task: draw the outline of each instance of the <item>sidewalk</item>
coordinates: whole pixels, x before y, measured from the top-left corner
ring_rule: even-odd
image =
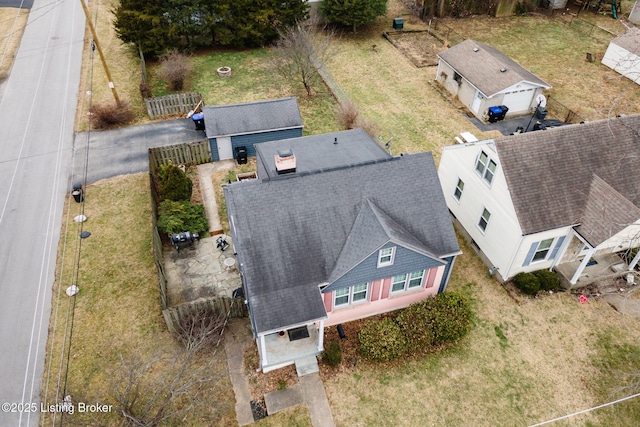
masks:
[[[314,427],[335,427],[328,400],[322,381],[317,373],[301,377],[299,383],[286,389],[268,393],[264,396],[268,414],[273,414],[293,406],[305,404],[309,407],[311,422]],[[231,319],[227,326],[227,333],[225,341],[225,347],[230,377],[236,398],[236,411],[238,423],[241,427],[254,422],[251,406],[251,397],[246,376],[244,375],[243,352],[244,347],[255,345],[252,335],[248,319]]]

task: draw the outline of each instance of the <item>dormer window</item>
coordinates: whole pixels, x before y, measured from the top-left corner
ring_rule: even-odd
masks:
[[[489,156],[482,150],[476,162],[476,172],[490,185],[492,181],[497,167],[497,163],[489,158]]]
[[[378,262],[378,268],[393,265],[395,256],[395,247],[388,248],[384,248],[379,251]]]

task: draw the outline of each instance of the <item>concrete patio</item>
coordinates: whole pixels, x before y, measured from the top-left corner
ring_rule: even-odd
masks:
[[[627,272],[627,265],[617,254],[607,253],[609,254],[596,255],[592,258],[596,262],[591,265],[586,266],[583,272],[578,279],[576,285],[571,285],[570,282],[574,274],[580,265],[580,261],[570,262],[559,264],[555,267],[556,272],[559,274],[562,280],[562,284],[565,288],[572,289],[583,287],[597,282],[606,280],[617,277],[624,276]]]

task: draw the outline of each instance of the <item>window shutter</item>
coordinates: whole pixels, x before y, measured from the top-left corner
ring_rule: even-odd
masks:
[[[549,259],[553,260],[555,259],[560,248],[564,241],[566,236],[561,236],[556,243],[556,244]]]
[[[533,257],[538,246],[539,242],[533,242],[523,264],[523,266],[528,266],[530,263]]]

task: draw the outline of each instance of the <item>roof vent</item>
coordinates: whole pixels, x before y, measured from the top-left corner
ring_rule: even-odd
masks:
[[[473,52],[478,52],[479,50],[479,48],[475,47],[473,48]]]
[[[296,171],[296,158],[291,149],[287,149],[285,150],[278,150],[276,155],[274,155],[275,160],[275,164],[276,170],[279,175],[282,174],[292,173]]]
[[[507,71],[507,69],[503,67],[504,68],[500,68],[500,72],[503,73]]]

